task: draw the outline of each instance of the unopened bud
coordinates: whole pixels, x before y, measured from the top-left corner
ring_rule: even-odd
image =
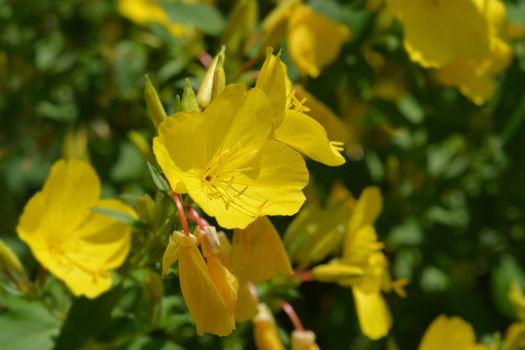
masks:
[[[185,79],[185,85],[183,89],[183,92],[181,102],[181,110],[185,112],[192,112],[199,111],[199,107],[196,99],[194,91],[190,83],[189,79]]]
[[[159,97],[148,76],[149,75],[145,75],[145,97],[150,117],[155,127],[158,128],[160,124],[167,116]]]
[[[291,346],[291,350],[319,350],[319,348],[315,341],[316,337],[312,331],[306,330],[294,330],[292,333]]]
[[[226,47],[222,46],[220,52],[215,56],[206,73],[199,89],[197,96],[197,101],[199,105],[203,108],[207,106],[215,96],[217,96],[225,87],[226,82],[224,69],[223,65],[225,60],[225,48]]]

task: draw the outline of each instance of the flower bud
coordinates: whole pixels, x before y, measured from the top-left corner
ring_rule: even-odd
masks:
[[[277,330],[274,318],[270,310],[266,304],[258,304],[258,313],[253,320],[254,324],[254,333],[255,343],[258,350],[283,350],[285,349],[277,333]]]
[[[292,332],[291,343],[291,350],[319,350],[319,346],[315,343],[316,338],[315,334],[311,331],[307,330],[295,330]]]
[[[199,107],[196,99],[194,91],[190,83],[189,79],[185,79],[185,85],[183,89],[182,97],[181,102],[181,110],[185,112],[194,112],[199,111]]]
[[[220,51],[214,58],[205,75],[198,92],[197,97],[197,101],[199,105],[203,108],[207,106],[215,96],[217,96],[225,87],[225,82],[226,82],[224,69],[223,66],[225,58],[225,48],[226,47],[222,46]]]
[[[148,76],[149,75],[145,75],[145,97],[150,117],[156,129],[160,124],[166,117],[166,113],[163,107],[159,97]]]

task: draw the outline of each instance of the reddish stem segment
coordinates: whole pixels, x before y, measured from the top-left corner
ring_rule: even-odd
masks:
[[[203,51],[202,51],[197,54],[197,57],[201,63],[206,68],[208,68],[211,64],[213,60],[213,58],[207,53]]]
[[[257,304],[259,304],[259,301],[256,288],[254,283],[252,281],[248,281],[247,284],[247,286],[252,297]]]
[[[310,271],[298,270],[294,270],[294,274],[293,276],[297,278],[302,282],[309,282],[314,281],[314,277],[312,273]]]
[[[185,235],[188,236],[190,235],[189,229],[187,221],[182,204],[180,197],[177,193],[173,192],[173,196],[176,206],[178,210],[182,227]]]
[[[287,302],[283,300],[279,300],[278,303],[281,308],[287,315],[290,320],[294,326],[296,330],[300,331],[304,331],[304,328],[298,316],[292,306]]]
[[[192,217],[197,224],[200,230],[204,233],[204,230],[206,226],[208,226],[205,222],[199,215],[196,210],[192,207],[190,207],[189,210]]]

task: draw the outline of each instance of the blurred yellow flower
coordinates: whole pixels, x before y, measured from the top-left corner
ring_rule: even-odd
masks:
[[[109,289],[112,283],[111,270],[120,266],[124,261],[130,248],[130,240],[131,228],[125,224],[91,209],[96,208],[104,208],[135,216],[132,209],[116,200],[108,199],[100,200],[100,182],[94,170],[88,163],[78,160],[59,160],[54,164],[42,190],[33,196],[26,205],[17,228],[20,238],[28,244],[38,261],[53,274],[66,283],[75,295],[83,295],[93,298]]]
[[[404,295],[402,288],[404,281],[392,281],[388,271],[388,261],[381,251],[383,244],[379,242],[373,224],[382,210],[382,195],[376,187],[369,187],[364,190],[356,204],[348,223],[341,259],[337,259],[327,264],[316,266],[312,271],[314,278],[324,282],[335,282],[343,286],[352,288],[359,322],[362,332],[371,339],[378,339],[387,335],[392,325],[392,318],[387,304],[380,292],[395,290],[399,295]]]
[[[189,27],[181,24],[176,24],[170,21],[169,17],[156,0],[119,0],[118,5],[119,11],[121,15],[140,25],[146,24],[149,22],[155,22],[160,24],[167,28],[174,36],[181,37],[188,33]]]
[[[432,1],[424,0],[417,0],[409,2],[397,0],[387,0],[389,5],[403,25],[405,47],[411,59],[428,68],[436,68],[435,77],[441,84],[458,88],[461,93],[478,105],[483,104],[492,97],[494,89],[494,76],[504,71],[510,63],[512,55],[512,49],[502,38],[501,34],[505,29],[505,5],[499,0],[461,0],[452,2],[441,0]]]
[[[458,317],[451,317],[449,318],[443,315],[440,315],[434,320],[425,333],[418,349],[421,350],[440,350],[444,349],[465,350],[489,350],[488,346],[476,343],[476,336],[474,330],[470,324]]]
[[[300,72],[313,78],[317,78],[324,67],[330,64],[337,58],[344,43],[350,36],[350,32],[347,27],[336,22],[327,17],[315,12],[314,10],[307,6],[300,4],[293,8],[288,24],[287,31],[288,49],[291,57]]]
[[[463,95],[464,95],[477,105],[482,105],[493,96],[494,90],[494,76],[504,71],[511,62],[512,56],[512,50],[510,46],[501,39],[497,39],[491,50],[488,54],[478,58],[463,58],[457,59],[436,71],[436,78],[442,85],[457,87]]]
[[[243,83],[226,87],[224,91],[211,102],[203,112],[180,112],[166,119],[159,127],[159,136],[154,139],[154,153],[173,190],[179,193],[187,193],[208,215],[216,217],[219,225],[225,228],[244,228],[260,216],[269,215],[294,215],[305,200],[302,190],[308,182],[308,172],[302,158],[298,153],[282,143],[269,139],[272,128],[273,118],[269,101],[260,89],[254,88],[247,92]]]
[[[302,4],[300,0],[285,0],[268,15],[262,24],[262,47],[275,46],[281,37],[286,34],[288,43],[288,49],[291,58],[301,74],[316,78],[320,75],[321,70],[336,60],[344,43],[350,36],[350,30],[344,25],[340,24],[325,16],[316,12],[311,8]]]
[[[388,5],[403,25],[404,33],[404,45],[411,59],[425,67],[430,68],[442,67],[458,57],[477,57],[488,54],[491,40],[489,25],[484,15],[476,4],[476,0],[458,0],[454,1],[444,0],[415,0],[411,1],[399,0],[387,0]]]
[[[287,75],[287,68],[278,56],[272,54],[272,50],[268,48],[266,59],[262,67],[256,83],[257,87],[264,91],[271,103],[274,115],[274,122],[273,138],[292,147],[312,159],[329,166],[338,166],[345,163],[344,157],[339,153],[342,149],[341,140],[331,142],[328,138],[326,130],[313,118],[304,113],[306,109],[294,95],[291,83]]]

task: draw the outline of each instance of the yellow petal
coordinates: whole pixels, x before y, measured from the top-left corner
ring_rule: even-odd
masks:
[[[292,110],[287,110],[283,121],[278,128],[273,132],[276,139],[290,146],[314,160],[329,166],[338,166],[345,163],[345,159],[339,152],[329,141],[324,127],[312,118],[302,113]]]
[[[369,294],[361,292],[358,288],[352,288],[358,317],[361,330],[367,337],[373,340],[379,339],[387,335],[392,325],[392,318],[388,307],[384,299],[380,293],[373,293]]]
[[[241,322],[249,320],[253,318],[257,314],[258,310],[257,303],[251,293],[246,283],[239,286],[238,295],[238,300],[237,305],[235,311],[235,319],[237,322]]]
[[[354,232],[363,226],[368,225],[373,225],[373,224],[381,212],[383,204],[383,199],[380,190],[376,187],[370,186],[363,190],[357,202],[348,224],[348,232]]]
[[[489,26],[484,16],[477,7],[473,0],[458,0],[454,1],[442,0],[429,1],[421,0],[406,1],[402,0],[388,0],[387,3],[403,25],[405,47],[411,59],[426,67],[441,67],[457,57],[474,57],[486,54],[490,48],[490,37]]]
[[[295,86],[294,88],[296,99],[301,100],[305,99],[304,106],[310,110],[307,114],[323,126],[330,140],[341,142],[346,145],[350,145],[355,141],[343,121],[338,117],[324,104],[307,91],[301,86]]]
[[[231,259],[234,272],[241,282],[250,281],[257,283],[267,280],[280,273],[284,275],[290,275],[293,273],[290,262],[287,255],[279,235],[269,219],[265,217],[261,217],[255,221],[243,230],[234,230],[232,253]]]
[[[494,79],[496,74],[500,73],[506,69],[510,63],[512,58],[512,48],[501,39],[497,39],[492,49],[487,55],[472,59],[463,59],[461,58],[454,60],[436,72],[436,77],[439,82],[444,85],[457,87],[461,92],[464,95],[477,105],[481,105],[493,97],[494,89]]]
[[[307,6],[299,5],[293,9],[288,25],[288,48],[290,56],[300,72],[305,75],[315,78],[319,76],[321,69],[330,64],[337,58],[343,44],[348,38],[350,34],[348,28],[333,21],[327,17],[317,13]]]
[[[284,116],[284,112],[286,107],[287,96],[286,83],[287,75],[285,67],[278,56],[273,55],[273,50],[268,47],[265,61],[261,69],[256,82],[256,87],[260,88],[266,95],[270,101],[275,119],[274,124],[276,128],[281,123]]]
[[[329,263],[315,266],[312,270],[312,274],[317,281],[324,282],[342,282],[346,284],[348,281],[356,278],[362,276],[364,272],[362,268],[355,266],[338,263]]]
[[[220,293],[213,282],[203,257],[196,246],[190,246],[183,249],[179,257],[179,271],[180,285],[185,302],[196,325],[197,333],[199,335],[206,333],[210,333],[221,336],[229,335],[235,327],[234,321],[229,309]]]
[[[488,350],[487,346],[479,344],[476,344],[476,338],[474,330],[470,324],[458,317],[451,317],[449,318],[443,315],[440,315],[434,320],[425,333],[419,346],[419,350],[432,350],[451,349]]]
[[[237,304],[238,296],[237,296],[239,285],[237,279],[220,261],[217,257],[212,255],[206,258],[209,274],[215,286],[221,295],[231,315],[233,315]]]
[[[281,341],[277,333],[277,329],[275,323],[275,321],[271,312],[268,307],[264,304],[259,304],[258,309],[259,309],[258,313],[254,319],[254,335],[256,347],[259,350],[285,350],[284,346]]]
[[[371,255],[381,249],[383,245],[377,241],[377,235],[373,226],[364,226],[351,234],[347,231],[347,237],[345,237],[345,243],[343,247],[343,255],[342,259],[346,265],[347,264],[364,267],[368,264],[369,259]]]

